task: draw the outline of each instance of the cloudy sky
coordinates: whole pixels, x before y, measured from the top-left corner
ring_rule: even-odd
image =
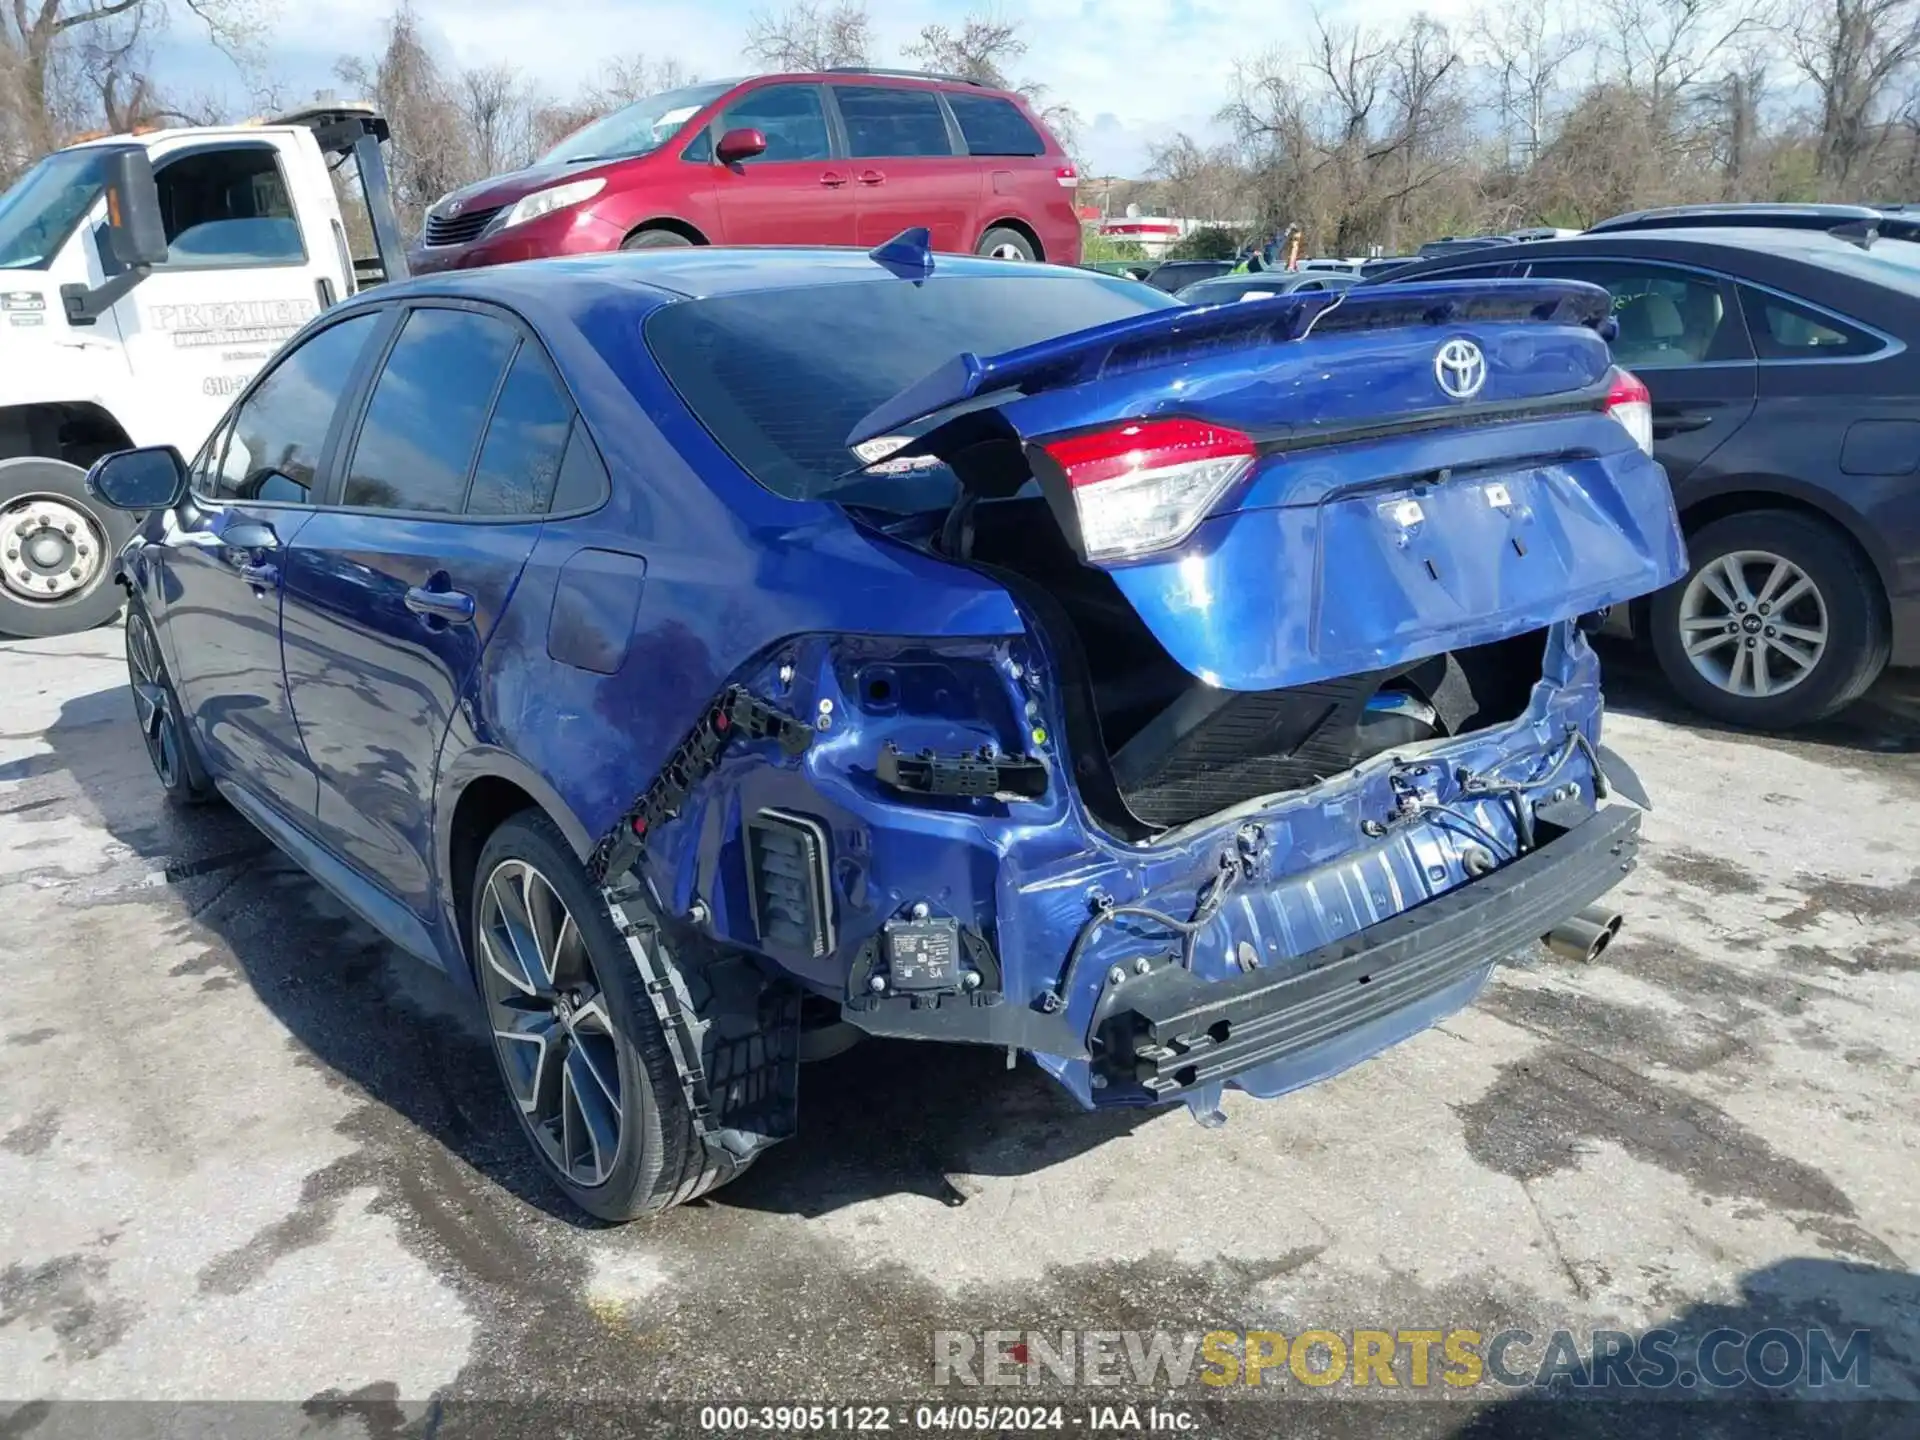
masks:
[[[1085,118],[1084,148],[1094,172],[1127,175],[1143,170],[1147,143],[1177,130],[1206,135],[1226,93],[1234,60],[1292,42],[1308,20],[1308,0],[999,0],[998,12],[1021,23],[1030,48],[1015,68],[1015,79],[1041,81]],[[761,0],[415,0],[415,8],[447,60],[460,66],[510,62],[556,94],[571,91],[609,55],[638,52],[678,58],[705,79],[746,72],[739,46],[751,15],[780,6]],[[334,85],[333,66],[342,53],[372,54],[378,47],[391,0],[265,0],[274,7],[262,63],[290,98]],[[177,20],[156,57],[168,83],[226,96],[244,110],[247,92],[231,64],[198,41],[189,17]],[[898,63],[899,48],[929,21],[957,22],[970,6],[961,0],[878,0],[873,5],[880,63]],[[1468,0],[1339,0],[1331,9],[1389,27],[1418,7],[1450,19],[1468,9]]]

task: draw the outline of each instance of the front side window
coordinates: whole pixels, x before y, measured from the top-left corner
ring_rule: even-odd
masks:
[[[196,478],[195,490],[206,499],[295,503],[307,503],[335,413],[349,384],[362,350],[377,328],[378,313],[366,311],[323,329],[287,354],[248,395],[234,415],[225,449],[216,467]]]
[[[520,336],[504,322],[469,311],[425,308],[410,312],[373,389],[347,473],[341,501],[348,507],[456,514],[463,508],[469,474],[491,403]]]
[[[1763,359],[1812,360],[1855,357],[1870,354],[1881,347],[1882,341],[1834,317],[1778,296],[1741,286],[1741,300],[1756,353]]]
[[[938,98],[932,91],[874,86],[836,86],[833,92],[845,127],[850,157],[859,158],[949,156],[954,153]]]
[[[817,87],[802,85],[775,85],[750,92],[722,114],[718,128],[722,135],[732,129],[751,128],[761,131],[767,139],[766,152],[744,163],[816,161],[832,158],[825,114]]]
[[[113,151],[100,147],[85,147],[46,155],[0,196],[0,270],[44,268],[100,195],[105,179],[106,159]]]
[[[1652,369],[1749,358],[1741,325],[1726,287],[1712,276],[1679,268],[1626,261],[1538,261],[1531,266],[1532,276],[1586,281],[1607,288],[1612,298],[1612,313],[1618,332],[1610,347],[1614,361],[1630,369]]]
[[[163,165],[154,176],[169,249],[168,264],[194,267],[304,264],[306,255],[290,194],[274,150],[262,144],[188,154]]]

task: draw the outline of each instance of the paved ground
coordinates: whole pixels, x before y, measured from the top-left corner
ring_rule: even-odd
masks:
[[[0,647],[0,1435],[59,1429],[60,1410],[7,1409],[6,1399],[147,1397],[305,1401],[305,1420],[345,1434],[393,1435],[430,1399],[896,1399],[927,1394],[934,1329],[1499,1328],[1870,1326],[1876,1390],[1920,1396],[1920,1107],[1916,1103],[1920,1024],[1920,704],[1795,742],[1735,736],[1661,718],[1657,687],[1622,679],[1609,734],[1657,794],[1646,863],[1625,891],[1628,936],[1596,969],[1536,957],[1443,1027],[1318,1089],[1270,1104],[1229,1099],[1229,1126],[1209,1132],[1178,1112],[1125,1121],[1079,1115],[1029,1065],[1009,1074],[995,1054],[870,1045],[806,1073],[803,1135],[710,1202],[619,1231],[584,1226],[526,1162],[486,1052],[437,977],[410,967],[222,809],[178,817],[160,805],[130,719],[117,631]],[[1415,1407],[1423,1434],[1488,1423],[1436,1402]],[[1301,1400],[1288,1423],[1373,1426]],[[1604,1417],[1556,1422],[1540,1433],[1615,1433]]]

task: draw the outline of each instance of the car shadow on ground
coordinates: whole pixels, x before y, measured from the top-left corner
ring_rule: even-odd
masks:
[[[70,699],[44,737],[51,751],[0,766],[0,781],[31,781],[30,806],[75,784],[74,805],[97,813],[112,839],[133,853],[117,859],[134,894],[148,894],[156,873],[215,948],[191,965],[217,987],[223,971],[236,970],[306,1055],[530,1204],[571,1223],[593,1225],[545,1177],[512,1116],[478,1009],[452,980],[402,954],[341,906],[230,808],[218,802],[183,810],[167,805],[151,772],[124,688],[113,686]],[[843,1055],[803,1067],[801,1133],[767,1153],[750,1173],[709,1203],[813,1216],[884,1194],[915,1193],[963,1204],[969,1174],[1031,1174],[1110,1141],[1147,1118],[1143,1112],[1087,1115],[1027,1060],[1010,1072],[1000,1050],[868,1039]]]
[[[1676,696],[1645,649],[1627,641],[1604,636],[1594,642],[1603,665],[1602,678],[1608,712],[1660,721],[1750,744],[1791,749],[1810,746],[1891,755],[1920,754],[1920,670],[1889,670],[1867,695],[1827,721],[1791,731],[1775,732],[1742,729],[1717,722],[1690,708]]]
[[[1520,1389],[1449,1431],[1455,1440],[1747,1440],[1751,1437],[1858,1437],[1920,1434],[1920,1275],[1866,1264],[1793,1256],[1740,1277],[1737,1299],[1695,1303],[1622,1339],[1576,1334],[1560,1349],[1544,1333],[1512,1347],[1505,1369],[1546,1382],[1540,1389]],[[1661,1331],[1671,1366],[1649,1364],[1648,1339]]]

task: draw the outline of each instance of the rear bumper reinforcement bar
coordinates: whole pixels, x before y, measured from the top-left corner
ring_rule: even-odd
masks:
[[[1096,1021],[1095,1070],[1114,1086],[1139,1086],[1156,1097],[1231,1078],[1258,1066],[1302,1054],[1440,992],[1534,940],[1611,889],[1636,862],[1641,814],[1629,806],[1607,806],[1495,872],[1290,962],[1285,976],[1262,970],[1211,983],[1176,965],[1128,982],[1110,995]]]

